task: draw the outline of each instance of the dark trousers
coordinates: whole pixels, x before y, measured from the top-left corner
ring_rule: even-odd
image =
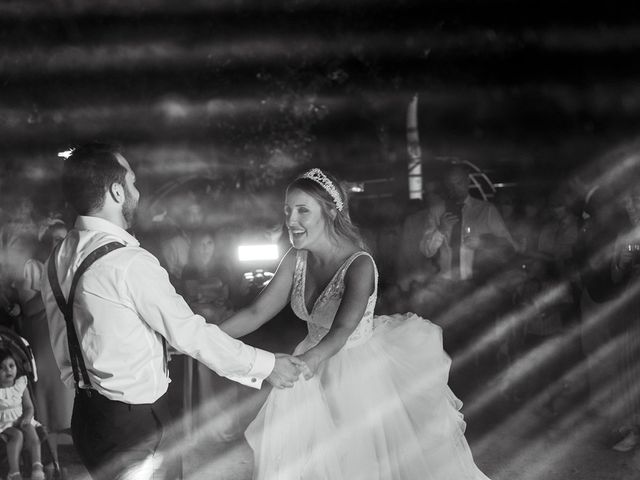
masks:
[[[120,478],[130,478],[125,474],[133,467],[148,462],[159,448],[163,439],[163,426],[169,425],[169,411],[165,395],[152,404],[142,404],[134,405],[108,399],[94,391],[79,390],[75,398],[71,427],[74,444],[80,458],[94,480],[112,480]],[[152,478],[149,476],[141,475],[135,478]]]

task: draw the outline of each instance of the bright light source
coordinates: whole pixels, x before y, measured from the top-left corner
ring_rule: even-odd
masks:
[[[69,150],[58,152],[57,156],[60,158],[62,158],[65,160],[67,160],[72,153],[73,153],[74,149],[69,149]]]
[[[365,191],[364,182],[347,182],[345,186],[347,191],[348,191],[352,193],[361,193]]]
[[[278,244],[267,244],[265,245],[242,245],[238,247],[238,259],[241,261],[258,261],[275,260],[279,259]]]

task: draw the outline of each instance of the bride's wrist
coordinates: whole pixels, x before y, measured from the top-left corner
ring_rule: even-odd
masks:
[[[302,360],[309,365],[315,365],[319,364],[322,359],[321,359],[320,355],[316,352],[309,351],[304,354],[300,356],[301,360]]]

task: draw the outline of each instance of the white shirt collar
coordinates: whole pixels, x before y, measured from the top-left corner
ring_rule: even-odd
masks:
[[[121,239],[128,246],[140,246],[138,240],[126,231],[117,225],[107,220],[93,216],[78,216],[73,227],[79,230],[92,230],[107,233],[115,236]]]

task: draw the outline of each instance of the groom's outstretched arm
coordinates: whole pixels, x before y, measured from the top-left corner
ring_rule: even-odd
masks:
[[[185,301],[175,290],[169,280],[167,272],[151,254],[141,249],[131,250],[134,257],[124,276],[124,281],[118,284],[120,298],[129,299],[130,306],[150,329],[164,337],[170,345],[180,352],[193,357],[220,375],[253,388],[260,388],[263,382],[272,372],[275,362],[275,357],[272,353],[252,347],[232,338],[223,332],[215,325],[206,323],[203,317],[194,313]],[[157,341],[156,358],[161,359],[163,354],[161,344]]]
[[[284,257],[278,267],[274,276],[269,283],[256,299],[248,306],[240,310],[219,325],[220,329],[235,339],[254,331],[271,319],[287,305],[292,287],[296,258],[295,250],[291,249]]]

